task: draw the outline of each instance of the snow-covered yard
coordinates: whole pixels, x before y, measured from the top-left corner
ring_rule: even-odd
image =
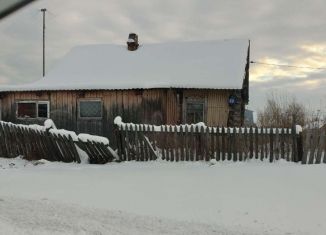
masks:
[[[35,166],[20,159],[9,160],[0,158],[0,234],[233,234],[315,234],[326,234],[326,188],[325,184],[326,174],[326,165],[303,165],[281,161],[272,164],[255,161],[238,163],[228,162],[219,162],[213,165],[205,162],[185,162],[175,163],[158,161],[152,162],[136,162],[114,163],[103,165],[48,163]]]

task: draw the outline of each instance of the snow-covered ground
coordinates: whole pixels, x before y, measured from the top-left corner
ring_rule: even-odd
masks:
[[[281,161],[272,164],[256,161],[241,163],[225,162],[212,164],[203,162],[184,162],[174,163],[158,161],[152,162],[136,162],[114,163],[103,165],[70,164],[45,162],[36,166],[29,162],[19,159],[0,159],[0,234],[231,234],[260,234],[264,235],[277,234],[305,234],[322,235],[326,233],[326,165],[303,165]]]

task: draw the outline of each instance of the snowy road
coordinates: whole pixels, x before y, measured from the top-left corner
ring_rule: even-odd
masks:
[[[123,212],[94,209],[89,209],[74,205],[66,205],[60,204],[44,199],[40,201],[9,199],[0,199],[0,234],[6,235],[11,234],[28,234],[32,235],[45,234],[91,234],[95,235],[110,234],[142,234],[146,235],[159,234],[208,234],[231,235],[236,235],[241,234],[246,235],[253,234],[239,231],[234,231],[214,225],[184,222],[179,222],[172,220],[146,216],[140,216]],[[261,234],[271,234],[269,233],[258,233]]]
[[[255,161],[244,163],[219,163],[211,166],[207,163],[131,162],[99,166],[93,165],[51,163],[35,166],[20,160],[6,160],[0,158],[0,234],[200,234],[219,234],[304,235],[325,235],[326,227],[326,188],[323,180],[326,176],[326,165],[303,166],[299,164],[280,162],[271,164]]]

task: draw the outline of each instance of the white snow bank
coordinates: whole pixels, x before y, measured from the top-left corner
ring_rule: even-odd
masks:
[[[198,162],[182,162],[176,163],[156,161],[152,162],[137,162],[113,163],[105,165],[89,165],[54,163],[35,166],[23,167],[16,169],[0,169],[0,199],[10,198],[14,201],[0,202],[0,222],[12,228],[19,225],[24,226],[19,228],[28,230],[32,224],[41,221],[34,229],[41,228],[51,234],[52,229],[62,228],[61,232],[69,234],[72,228],[66,225],[88,228],[87,220],[91,223],[89,228],[95,229],[92,224],[94,214],[94,222],[100,231],[107,229],[107,222],[105,218],[111,218],[108,211],[121,211],[122,215],[118,220],[129,221],[126,213],[134,213],[136,218],[143,216],[147,218],[161,217],[174,221],[186,221],[191,224],[204,223],[214,226],[225,228],[225,232],[216,229],[216,234],[266,234],[324,235],[326,230],[326,188],[322,182],[326,177],[326,165],[304,165],[280,161],[272,164],[253,160],[248,162],[212,162],[208,163]],[[150,230],[152,226],[144,221],[135,220],[135,224],[140,229],[130,234],[142,234],[142,227]],[[174,230],[178,231],[178,225],[171,230],[169,226],[164,224],[161,230],[154,230],[153,234],[169,233]],[[130,223],[116,222],[115,231],[121,231],[121,227],[126,228],[134,225],[123,226]],[[51,216],[47,215],[48,207],[43,205],[43,201],[54,210]],[[189,232],[184,225],[179,228],[187,234],[195,228],[189,226]],[[78,208],[87,210],[87,216],[74,210]],[[73,209],[61,207],[61,204],[73,205]],[[43,216],[46,220],[51,217],[53,223],[42,220]],[[32,202],[18,202],[18,198]],[[98,216],[104,210],[107,216]],[[61,225],[56,224],[58,220],[62,221]],[[164,231],[164,225],[169,227]],[[156,228],[156,221],[152,228]],[[69,215],[74,212],[74,216]]]
[[[7,198],[0,198],[0,220],[1,234],[11,235],[22,234],[45,235],[62,234],[69,235],[73,234],[92,235],[110,234],[114,235],[118,234],[123,235],[146,235],[167,234],[176,235],[219,234],[238,235],[240,230],[242,235],[262,235],[265,233],[246,233],[238,227],[230,228],[202,223],[177,221],[158,217],[143,216],[119,211],[92,209],[73,204],[58,203],[43,197],[41,201]]]

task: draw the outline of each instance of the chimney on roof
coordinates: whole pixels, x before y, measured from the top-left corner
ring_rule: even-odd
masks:
[[[137,50],[139,46],[138,41],[138,35],[134,33],[130,33],[128,37],[127,43],[127,47],[129,51],[133,51]]]

